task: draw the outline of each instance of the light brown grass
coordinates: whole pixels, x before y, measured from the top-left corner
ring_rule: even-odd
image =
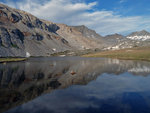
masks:
[[[100,57],[115,58],[120,59],[135,60],[145,60],[150,61],[150,47],[141,47],[139,48],[126,49],[118,50],[105,51],[101,52],[92,54],[83,55],[83,57]]]

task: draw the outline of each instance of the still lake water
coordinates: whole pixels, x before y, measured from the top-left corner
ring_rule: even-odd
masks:
[[[0,64],[0,113],[150,113],[150,62],[140,61],[134,61],[120,60],[100,58],[91,58],[69,57],[54,57],[50,58],[32,58],[27,61],[14,63]]]

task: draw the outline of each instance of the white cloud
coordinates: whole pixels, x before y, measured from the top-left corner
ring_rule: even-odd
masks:
[[[119,3],[123,3],[127,1],[128,0],[120,0]]]
[[[25,0],[20,2],[14,3],[7,1],[6,4],[19,9],[24,10],[31,13],[36,16],[40,18],[52,21],[58,23],[64,23],[70,25],[83,25],[83,24],[95,30],[99,33],[103,35],[115,33],[130,33],[128,32],[144,29],[150,30],[150,22],[149,18],[138,16],[123,17],[120,15],[114,13],[116,12],[111,11],[97,10],[93,10],[97,4],[97,2],[86,3],[81,0],[78,0],[78,2],[74,2],[73,0],[48,0],[44,2],[42,2],[42,4],[37,0],[33,1],[29,0]],[[125,1],[123,0],[119,1],[121,2]]]

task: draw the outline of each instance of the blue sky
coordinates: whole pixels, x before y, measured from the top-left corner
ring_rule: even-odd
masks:
[[[144,30],[150,31],[150,5],[149,0],[0,0],[0,2],[15,8],[27,11],[36,16],[43,19],[58,23],[64,23],[70,25],[85,25],[92,29],[93,29],[98,33],[102,35],[104,35],[116,33],[120,33],[125,35],[131,32],[146,29]]]
[[[98,0],[97,1],[98,3],[98,4],[96,8],[99,10],[108,10],[115,11],[124,16],[130,16],[141,15],[145,15],[149,14],[150,16],[150,1],[148,0]],[[86,1],[89,3],[92,1],[93,2],[97,0],[95,0],[83,0]]]

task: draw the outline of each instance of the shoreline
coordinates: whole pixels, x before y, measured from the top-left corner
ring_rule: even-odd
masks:
[[[0,58],[0,63],[13,62],[18,62],[27,60],[27,58]]]

